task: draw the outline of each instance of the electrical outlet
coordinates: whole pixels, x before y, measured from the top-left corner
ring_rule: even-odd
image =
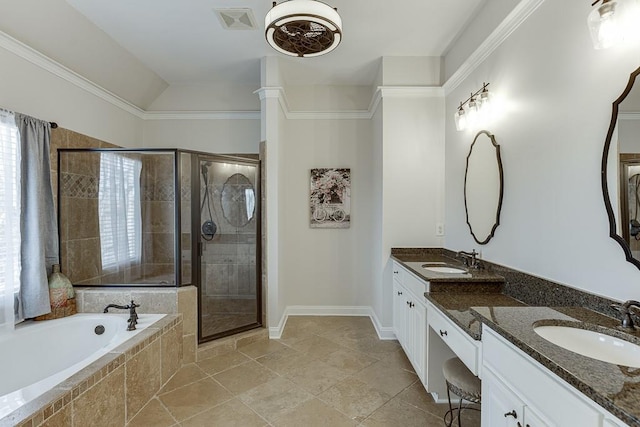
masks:
[[[444,224],[442,223],[437,223],[436,226],[436,236],[444,236]]]

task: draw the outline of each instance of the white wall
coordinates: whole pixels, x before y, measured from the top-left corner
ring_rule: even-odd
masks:
[[[611,115],[611,103],[622,93],[630,73],[638,66],[637,45],[597,51],[592,48],[586,24],[588,9],[580,2],[546,1],[446,99],[446,214],[447,224],[446,247],[456,250],[476,248],[489,260],[594,293],[622,300],[638,297],[640,270],[626,262],[618,244],[608,237],[608,223],[600,187],[600,165],[603,146]],[[490,127],[501,147],[505,184],[501,223],[493,240],[483,248],[474,243],[465,223],[463,189],[465,160],[473,135],[469,132],[456,132],[453,119],[455,108],[470,92],[478,89],[484,81],[491,82],[491,89],[504,100],[507,107],[503,118]]]
[[[370,263],[370,252],[376,236],[372,232],[373,189],[372,174],[371,126],[369,120],[319,120],[287,120],[281,132],[281,138],[283,187],[280,195],[281,229],[280,240],[281,254],[280,291],[284,293],[286,306],[371,306],[370,286],[373,273]],[[310,229],[309,224],[310,169],[325,167],[350,168],[352,184],[351,197],[351,226],[347,229]]]
[[[142,140],[142,119],[118,107],[64,79],[34,64],[7,50],[0,48],[0,107],[45,120],[58,122],[59,126],[125,147],[138,147]]]
[[[214,119],[192,120],[176,119],[174,120],[145,120],[144,125],[143,147],[172,148],[182,148],[219,154],[232,153],[252,153],[257,154],[259,150],[260,134],[260,119]]]

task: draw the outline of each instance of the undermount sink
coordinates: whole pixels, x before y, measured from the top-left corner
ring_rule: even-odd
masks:
[[[595,359],[606,362],[629,367],[640,368],[640,346],[630,342],[599,332],[567,326],[561,326],[549,325],[547,326],[534,326],[534,330],[539,336],[552,343],[573,352]]]
[[[437,273],[454,274],[462,274],[467,273],[467,270],[465,269],[452,266],[445,263],[428,263],[422,265],[422,268],[428,271]]]

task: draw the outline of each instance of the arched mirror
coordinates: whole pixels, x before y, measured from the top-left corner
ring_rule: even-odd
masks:
[[[465,207],[467,222],[471,233],[477,243],[482,245],[487,244],[494,235],[496,228],[498,227],[503,195],[503,171],[499,146],[496,142],[494,135],[486,131],[480,131],[476,136],[471,146],[467,159],[465,176],[464,193]]]
[[[640,82],[636,84],[636,78],[640,73],[640,67],[631,74],[628,82],[623,92],[613,103],[612,114],[603,152],[601,173],[603,194],[609,219],[610,231],[610,236],[620,244],[628,261],[640,268],[640,86]]]
[[[244,175],[240,173],[235,173],[229,177],[223,186],[221,194],[221,202],[223,214],[226,220],[235,227],[245,227],[255,215],[256,199],[255,190],[250,180]]]

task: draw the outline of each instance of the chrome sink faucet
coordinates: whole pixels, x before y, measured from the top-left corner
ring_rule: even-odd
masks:
[[[624,303],[620,305],[616,304],[612,305],[612,307],[619,311],[622,315],[621,324],[622,327],[631,329],[635,328],[635,326],[631,314],[630,307],[635,306],[633,307],[640,308],[640,302],[633,300],[629,300]]]
[[[115,308],[125,310],[129,310],[130,316],[128,320],[127,319],[128,325],[127,330],[132,331],[136,329],[135,325],[136,325],[138,320],[138,316],[135,309],[141,305],[135,303],[132,299],[130,304],[125,306],[121,305],[114,304],[110,304],[106,306],[103,312],[108,313],[109,308]]]
[[[459,251],[456,254],[456,258],[460,258],[467,267],[474,269],[483,269],[484,267],[481,261],[476,257],[480,254],[474,249],[471,251],[473,252]]]

